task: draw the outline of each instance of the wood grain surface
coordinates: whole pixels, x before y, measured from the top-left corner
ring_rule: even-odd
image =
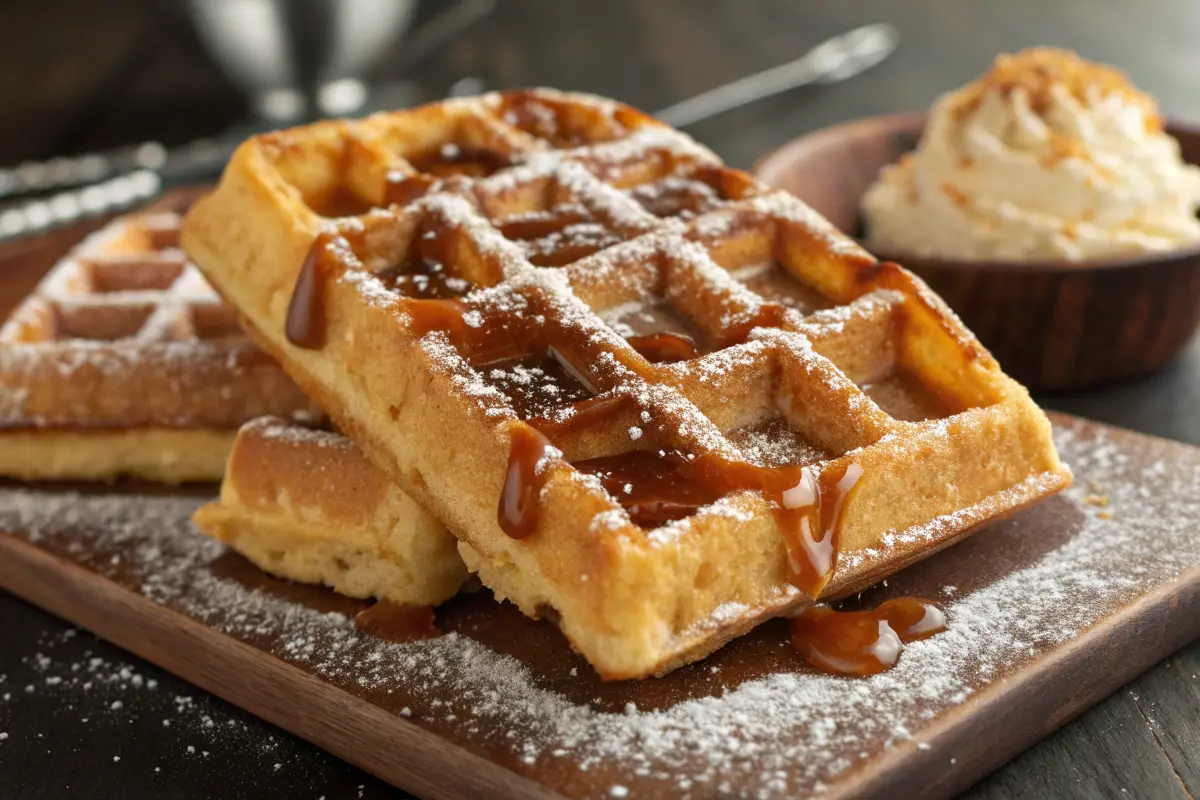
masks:
[[[1038,44],[1059,44],[1121,65],[1173,115],[1200,120],[1200,94],[1195,93],[1196,41],[1200,34],[1200,15],[1187,0],[1151,0],[1133,9],[1123,0],[988,3],[981,0],[855,0],[838,4],[809,0],[681,0],[589,2],[505,0],[492,19],[407,74],[385,62],[378,73],[383,80],[411,79],[424,97],[439,97],[452,82],[469,73],[496,87],[550,84],[616,96],[651,110],[735,77],[785,61],[822,38],[858,24],[887,19],[900,29],[903,47],[885,66],[842,86],[796,92],[696,126],[694,134],[740,167],[800,133],[852,118],[927,107],[936,95],[980,74],[996,52]],[[109,797],[121,795],[188,797],[390,797],[396,794],[381,782],[129,655],[9,596],[0,595],[0,699],[0,732],[11,733],[0,745],[0,797]],[[75,0],[0,3],[0,163],[152,138],[176,143],[219,131],[243,114],[246,104],[202,52],[174,3],[134,0],[98,4]],[[967,792],[970,797],[1186,797],[1200,793],[1200,644],[1166,661]],[[1043,395],[1038,400],[1050,407],[1184,441],[1200,444],[1200,339],[1180,357],[1153,375],[1096,390]],[[71,696],[21,688],[35,679],[38,652],[75,664],[94,657],[157,681],[160,691],[141,694],[128,718],[98,728]],[[0,265],[0,292],[15,299],[48,263],[36,258]],[[238,733],[205,741],[194,726],[180,725],[176,697],[190,701],[189,719],[204,716]],[[35,243],[47,254],[70,243],[61,237],[57,244]]]

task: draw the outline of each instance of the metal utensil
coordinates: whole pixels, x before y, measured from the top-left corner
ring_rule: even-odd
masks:
[[[323,111],[321,93],[323,86],[341,82],[360,86],[359,97],[367,94],[361,78],[410,27],[417,7],[417,0],[188,0],[185,6],[200,41],[226,75],[246,92],[257,115],[278,123],[294,122],[304,115],[314,116]]]
[[[106,178],[103,182],[21,205],[0,208],[0,241],[42,231],[86,217],[117,211],[157,195],[163,186],[209,177],[221,168],[238,144],[254,130],[241,129],[167,150],[153,142],[105,156],[99,165],[79,159],[62,159],[34,166],[25,165],[14,170],[0,170],[0,198],[32,185],[44,189],[60,185],[53,179],[67,171],[67,165],[92,171],[94,180]],[[659,111],[656,116],[677,128],[787,90],[812,83],[831,83],[852,77],[885,59],[896,47],[899,35],[889,24],[876,24],[853,30],[823,42],[792,62],[735,81]],[[470,0],[462,4],[461,18],[451,20],[462,25],[467,18],[475,19],[490,3],[485,0]],[[478,79],[466,78],[452,86],[451,96],[484,89]],[[117,163],[132,171],[113,177]],[[433,39],[442,39],[442,33],[434,32]]]
[[[881,23],[857,28],[821,43],[794,61],[742,78],[670,106],[657,112],[654,116],[675,127],[683,127],[723,112],[788,90],[815,83],[832,83],[852,77],[881,62],[894,51],[898,43],[898,33],[891,24]]]
[[[152,170],[141,169],[78,189],[65,191],[42,200],[37,200],[0,210],[0,242],[46,231],[86,218],[102,215],[125,209],[149,200],[160,193],[163,184],[159,174]]]
[[[224,149],[231,153],[238,140],[224,146],[225,140],[258,132],[254,124],[243,124],[216,137],[169,149],[155,140],[91,153],[26,162],[12,167],[0,167],[0,199],[99,183],[137,170],[173,171],[171,164],[185,164],[188,171],[203,172],[202,155],[216,155]],[[351,113],[366,100],[371,100],[365,87],[347,73],[361,68],[363,52],[321,68],[325,72],[299,74],[286,64],[287,76],[251,69],[265,58],[268,65],[281,46],[250,48],[243,41],[235,50],[251,60],[244,65],[231,55],[226,69],[239,74],[240,83],[266,96],[275,90],[278,97],[304,94],[294,87],[279,89],[262,88],[276,80],[307,84],[321,110],[334,116]],[[461,0],[444,8],[405,38],[397,63],[402,71],[409,69],[437,51],[466,28],[488,15],[494,8],[495,0]],[[292,9],[291,4],[270,8],[259,2],[215,2],[211,5],[197,1],[193,5],[202,34],[220,38],[216,30],[203,27],[238,22],[229,29],[234,32],[253,23],[256,14],[278,15],[282,9]],[[390,6],[393,13],[388,24],[398,32],[407,27],[410,13],[405,2]],[[263,129],[277,127],[279,123],[263,117],[256,127]],[[234,15],[227,19],[216,12],[241,12],[250,15],[246,20]],[[290,105],[296,110],[305,103],[294,98]],[[355,14],[358,19],[373,7],[368,5]],[[381,97],[374,100],[395,103],[396,97]],[[311,84],[327,77],[328,81],[313,89]],[[374,33],[371,42],[387,42]],[[341,10],[348,13],[354,9],[348,5]],[[316,61],[303,61],[308,69]],[[224,145],[214,149],[214,142]],[[285,14],[282,21],[292,20]],[[232,49],[233,39],[226,42]]]
[[[25,202],[14,201],[0,207],[0,242],[43,232],[86,218],[120,211],[151,199],[169,186],[210,179],[220,171],[234,151],[244,140],[258,131],[254,127],[243,126],[230,129],[215,137],[197,140],[185,145],[168,149],[149,144],[140,146],[145,150],[139,157],[130,148],[130,154],[111,159],[92,167],[94,182],[84,187],[68,189],[48,197]],[[478,78],[468,76],[454,83],[446,92],[451,97],[480,93],[487,88]],[[119,174],[112,168],[118,165],[124,167]],[[0,181],[7,174],[0,170]]]
[[[155,169],[161,167],[167,156],[166,148],[158,142],[147,141],[140,144],[115,148],[100,152],[57,157],[42,161],[29,161],[10,168],[0,168],[0,198],[38,193],[66,187],[94,183],[124,173],[140,169]]]

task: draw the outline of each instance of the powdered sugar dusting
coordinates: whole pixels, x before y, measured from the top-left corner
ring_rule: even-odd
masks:
[[[159,426],[228,426],[228,421],[216,422],[226,401],[236,396],[273,393],[268,387],[279,380],[277,367],[264,367],[265,357],[244,337],[235,316],[178,247],[180,219],[174,212],[132,214],[118,218],[81,241],[54,266],[0,328],[0,425],[15,427],[74,425],[95,428],[144,424]],[[193,376],[208,375],[208,385],[223,384],[216,399],[197,397]],[[283,396],[271,410],[300,413],[307,409]],[[154,402],[153,396],[171,390],[184,400],[170,403]]]
[[[1067,429],[1057,432],[1057,443],[1079,479],[1061,502],[1079,522],[1072,535],[1019,570],[979,589],[959,588],[944,597],[951,630],[908,647],[895,670],[864,680],[845,680],[806,672],[783,672],[743,683],[721,695],[688,700],[657,710],[606,713],[544,688],[531,668],[460,633],[406,645],[375,641],[356,632],[350,617],[296,605],[214,575],[208,565],[223,552],[220,545],[193,533],[186,518],[200,501],[169,496],[74,495],[11,488],[0,494],[0,525],[36,543],[59,547],[97,572],[133,581],[143,595],[247,640],[336,684],[368,691],[403,691],[412,720],[489,753],[499,733],[515,762],[564,761],[581,795],[600,796],[614,780],[598,776],[637,776],[675,792],[708,794],[725,779],[754,796],[771,797],[813,791],[834,781],[866,752],[868,758],[920,735],[923,726],[1045,650],[1080,634],[1122,603],[1180,577],[1200,562],[1200,475],[1198,462],[1162,444],[1161,461],[1135,468],[1125,450],[1102,432],[1092,440]],[[119,568],[92,555],[116,550],[123,554]],[[1099,491],[1108,499],[1103,508],[1087,500]],[[745,610],[729,606],[718,611],[735,617]],[[1028,514],[1008,524],[1020,529]],[[620,524],[616,515],[597,524]],[[453,699],[427,703],[433,696]]]
[[[876,260],[851,238],[840,231],[827,220],[802,201],[787,192],[777,191],[755,197],[750,202],[751,207],[778,218],[789,220],[799,224],[808,234],[821,239],[832,252],[844,257],[850,257],[870,263]]]
[[[276,440],[286,444],[301,447],[311,446],[335,449],[353,449],[354,445],[345,437],[330,431],[303,427],[277,417],[266,416],[254,419],[244,424],[241,429],[241,434],[250,434],[266,440]]]

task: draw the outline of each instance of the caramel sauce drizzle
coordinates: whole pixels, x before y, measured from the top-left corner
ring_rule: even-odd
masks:
[[[407,305],[406,310],[410,319],[410,328],[415,336],[420,337],[434,331],[444,331],[456,346],[465,341],[469,336],[469,330],[464,318],[467,308],[465,303],[458,299],[424,299]]]
[[[820,471],[800,466],[766,467],[704,453],[695,457],[665,451],[657,457],[638,452],[615,456],[590,466],[639,526],[652,527],[687,516],[725,495],[740,491],[759,491],[773,507],[783,533],[790,582],[816,598],[835,569],[843,511],[864,471],[855,461],[845,461]],[[435,234],[419,236],[406,264],[379,276],[398,290],[418,289],[425,297],[406,302],[410,327],[416,336],[443,330],[459,350],[475,364],[528,353],[536,332],[527,320],[513,316],[483,315],[483,325],[468,325],[466,301],[444,295],[453,291],[446,283],[439,252],[442,244]],[[558,456],[549,439],[529,424],[512,427],[508,466],[498,506],[498,523],[513,538],[526,538],[536,530],[539,516],[539,495],[551,470],[542,461]],[[286,324],[287,340],[300,347],[321,348],[325,340],[324,282],[328,277],[327,260],[337,259],[330,246],[348,234],[318,235],[303,264],[289,307]],[[631,344],[652,361],[692,357],[696,353],[694,340],[678,334],[664,332],[631,338]],[[545,351],[562,365],[566,374],[593,390],[579,366],[588,362],[588,353],[562,352],[560,346]],[[774,324],[784,313],[783,305],[767,303],[744,328]],[[621,403],[602,403],[587,415],[594,423],[621,409]]]
[[[718,500],[722,495],[712,487],[694,480],[691,465],[683,454],[676,450],[654,452],[650,451],[635,451],[618,455],[591,459],[573,464],[578,471],[597,476],[606,490],[626,510],[634,524],[649,529],[692,515],[700,508]]]
[[[387,174],[384,187],[383,202],[384,206],[406,206],[441,186],[442,181],[427,175],[419,174],[409,174],[398,171],[392,171]]]
[[[540,515],[539,496],[552,470],[546,461],[554,458],[558,452],[546,437],[530,425],[518,423],[510,431],[510,451],[507,469],[498,507],[498,521],[504,533],[515,539],[527,539],[536,529]]]
[[[508,240],[522,240],[526,241],[539,239],[559,233],[565,228],[583,223],[596,222],[586,207],[578,203],[566,203],[545,211],[536,211],[515,215],[500,221],[497,226],[502,235]]]
[[[762,467],[709,454],[691,458],[676,450],[631,452],[574,463],[576,469],[599,478],[606,491],[627,511],[633,523],[647,529],[690,516],[726,495],[740,491],[759,491],[773,508],[784,537],[789,581],[813,597],[817,597],[836,568],[839,539],[845,507],[864,471],[855,460],[832,465],[819,473],[809,467]],[[510,494],[510,481],[524,481],[544,452],[532,449],[519,454],[514,439],[504,497]],[[528,529],[521,527],[521,538],[530,534]],[[506,525],[502,502],[501,526]]]
[[[882,672],[896,665],[905,644],[930,637],[947,629],[946,615],[936,606],[916,598],[899,598],[886,601],[869,611],[838,611],[822,606],[811,606],[790,621],[790,639],[809,664],[831,674],[864,677]]]
[[[715,187],[704,178],[711,179],[710,172],[701,169],[694,177],[680,178],[673,176],[637,186],[630,190],[631,196],[649,212],[660,218],[671,217],[690,218],[717,208],[728,199],[719,187]]]
[[[498,389],[507,397],[515,413],[522,421],[547,416],[554,410],[589,399],[596,394],[595,389],[586,376],[573,367],[553,346],[544,353],[502,358],[475,365],[485,383]],[[522,367],[525,374],[517,374]]]
[[[418,172],[441,178],[460,176],[475,178],[484,178],[511,164],[511,159],[504,154],[489,149],[464,146],[452,142],[448,142],[422,153],[409,157],[409,162]]]
[[[355,625],[361,631],[386,640],[397,642],[405,642],[437,637],[441,634],[435,623],[435,613],[433,607],[402,604],[382,600],[361,611],[355,617]]]
[[[285,325],[285,334],[288,341],[295,346],[307,349],[320,349],[325,345],[326,331],[326,318],[324,306],[324,283],[327,259],[331,258],[328,249],[334,238],[330,233],[322,233],[317,236],[305,258],[295,284],[288,308]]]
[[[851,498],[864,471],[856,461],[848,460],[830,465],[818,473],[814,468],[797,466],[767,467],[705,455],[693,461],[697,478],[725,494],[742,490],[759,491],[772,506],[783,534],[790,582],[814,598],[818,596],[836,567],[841,527],[846,504]]]
[[[664,331],[650,334],[631,336],[625,339],[633,349],[652,363],[669,363],[693,359],[699,354],[695,340],[686,335]]]
[[[428,256],[415,255],[400,266],[378,273],[379,279],[389,288],[404,296],[422,299],[440,299],[457,297],[467,293],[473,287],[470,283],[448,273],[440,259]]]

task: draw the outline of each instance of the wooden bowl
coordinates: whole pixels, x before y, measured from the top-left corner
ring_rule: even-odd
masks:
[[[897,261],[921,276],[963,319],[1011,375],[1033,389],[1046,390],[1083,387],[1148,372],[1167,362],[1184,348],[1200,324],[1200,244],[1169,253],[1082,262],[966,262],[877,253],[880,258]],[[761,159],[754,170],[759,179],[794,193],[845,231],[861,235],[860,200],[883,167],[916,147],[926,119],[922,112],[863,119],[829,128],[793,140]],[[1167,131],[1179,140],[1185,161],[1200,164],[1200,127],[1169,121]]]

